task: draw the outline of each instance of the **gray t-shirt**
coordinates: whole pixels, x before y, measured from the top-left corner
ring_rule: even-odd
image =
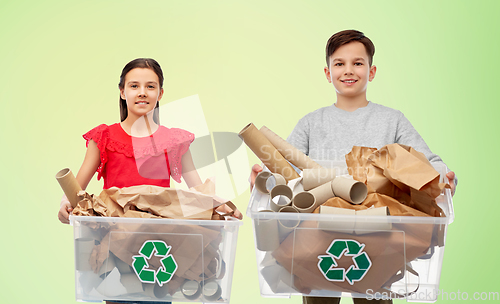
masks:
[[[443,162],[438,155],[433,154],[425,142],[406,117],[399,111],[377,104],[369,102],[367,106],[358,109],[352,112],[342,110],[333,105],[321,108],[304,116],[297,124],[289,136],[287,141],[310,157],[315,160],[328,160],[345,161],[345,154],[349,153],[353,146],[361,146],[379,148],[392,143],[398,143],[410,146],[426,155],[430,162]]]

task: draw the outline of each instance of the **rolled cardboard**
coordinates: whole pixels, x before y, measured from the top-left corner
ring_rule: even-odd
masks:
[[[304,191],[304,189],[302,183],[302,177],[299,177],[299,178],[289,181],[287,185],[292,189],[294,196],[299,193]]]
[[[303,186],[306,191],[317,187],[333,180],[336,176],[336,170],[332,168],[333,169],[321,168],[307,169],[303,169],[302,176],[303,180],[302,182]]]
[[[367,187],[364,183],[345,177],[340,176],[335,178],[332,182],[332,188],[335,195],[344,199],[345,200],[350,202],[354,204],[360,204],[366,199],[367,195]]]
[[[292,206],[296,208],[300,213],[312,213],[315,209],[316,206],[315,199],[314,195],[309,192],[303,192],[299,193],[295,196],[294,197],[292,201]]]
[[[73,174],[69,168],[66,168],[59,171],[55,176],[60,185],[69,201],[74,209],[79,201],[77,193],[82,190],[76,179]]]
[[[168,284],[164,284],[161,286],[157,285],[159,284],[154,284],[153,291],[154,295],[157,299],[161,299],[166,297],[168,293]]]
[[[254,221],[254,225],[256,244],[257,249],[261,251],[273,251],[279,247],[279,239],[278,224],[276,219],[263,219],[255,218]],[[262,212],[272,212],[274,211],[268,210],[261,211]]]
[[[98,230],[96,229],[91,228],[85,225],[79,225],[77,230],[76,228],[74,232],[75,236],[75,239],[82,239],[80,238],[87,239],[92,239],[96,240],[100,242],[102,239],[102,237]]]
[[[90,260],[91,253],[95,245],[95,240],[87,238],[80,238],[75,240],[75,269],[79,271],[88,271],[92,270],[89,260]]]
[[[138,293],[142,293],[144,291],[143,288],[142,284],[135,273],[129,273],[125,274],[122,274],[120,280],[122,284],[126,289],[128,294]]]
[[[285,140],[276,134],[265,126],[262,126],[260,131],[270,142],[289,162],[293,164],[301,170],[313,168],[322,168],[321,166],[312,160],[301,151],[296,148]]]
[[[210,301],[214,301],[218,300],[221,296],[222,292],[222,290],[219,284],[214,280],[208,280],[210,281],[206,281],[203,285],[203,295],[206,300]]]
[[[251,123],[250,123],[240,131],[239,135],[245,143],[265,165],[271,172],[281,174],[287,181],[299,177],[298,173],[293,168],[263,134]]]
[[[293,192],[291,188],[286,185],[278,185],[272,188],[270,195],[270,209],[276,212],[277,212],[283,207],[291,205],[291,203],[293,196]]]
[[[341,221],[326,221],[320,220],[322,221],[318,221],[318,228],[321,229],[332,230],[350,234],[354,233],[355,223],[355,219],[351,222]],[[341,208],[326,206],[320,206],[319,214],[334,214],[351,215],[355,215],[356,211],[352,209]]]
[[[392,230],[392,224],[386,216],[390,215],[389,210],[387,206],[382,207],[365,209],[366,210],[360,210],[356,211],[356,215],[361,215],[380,216],[384,217],[388,220],[381,222],[379,221],[375,222],[363,220],[356,218],[355,229],[355,233],[359,235],[361,234],[365,234],[377,232],[384,230]]]
[[[197,299],[201,294],[201,290],[199,282],[194,281],[190,280],[186,280],[181,286],[181,291],[185,298],[192,300]]]
[[[269,188],[273,189],[272,188],[277,185],[286,185],[286,181],[284,177],[281,175],[276,173],[272,173],[268,171],[260,171],[256,177],[255,182],[255,186],[261,193],[268,194],[269,192]],[[272,184],[274,181],[274,185]]]
[[[315,205],[316,207],[324,203],[329,199],[335,196],[333,190],[332,185],[332,181],[330,181],[313,189],[312,189],[307,192],[310,192],[315,198]]]
[[[300,224],[300,220],[298,218],[296,219],[278,219],[278,223],[279,241],[280,243],[284,241],[285,238]],[[291,206],[285,206],[278,211],[278,213],[283,213],[288,212],[295,213],[299,213],[299,212],[295,207]]]

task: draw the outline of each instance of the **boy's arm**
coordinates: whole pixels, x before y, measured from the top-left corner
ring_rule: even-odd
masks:
[[[423,153],[431,163],[438,163],[443,164],[446,168],[447,173],[447,177],[450,181],[451,190],[454,195],[456,186],[458,184],[458,180],[454,172],[449,169],[443,161],[438,155],[433,153],[420,135],[415,129],[407,118],[400,111],[400,116],[398,120],[397,132],[396,133],[395,143],[397,143],[410,146],[416,150]]]

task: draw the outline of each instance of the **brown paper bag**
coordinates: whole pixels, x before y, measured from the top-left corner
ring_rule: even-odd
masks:
[[[215,273],[213,260],[218,256],[217,249],[222,239],[220,231],[196,225],[166,225],[144,224],[116,223],[111,225],[107,233],[104,237],[99,245],[95,246],[91,254],[90,263],[93,271],[97,273],[102,266],[104,261],[111,253],[124,262],[131,266],[133,262],[133,256],[138,255],[138,251],[141,247],[143,243],[149,240],[158,240],[163,241],[173,248],[169,251],[175,258],[178,265],[175,276],[179,278],[199,281],[204,278],[214,277]],[[160,268],[159,260],[151,259],[147,262],[155,269]]]
[[[353,147],[352,151],[346,155],[346,162],[355,179],[366,183],[369,192],[381,193],[389,196],[409,206],[417,209],[432,216],[444,216],[443,212],[440,207],[436,204],[435,199],[447,185],[443,183],[439,183],[439,174],[432,166],[423,154],[410,147],[398,144],[392,144],[383,147],[377,151],[373,148],[359,147]]]
[[[312,290],[326,290],[365,293],[367,289],[372,289],[375,293],[390,284],[397,273],[405,268],[406,263],[426,253],[431,243],[434,228],[433,224],[400,224],[394,223],[391,231],[378,232],[368,235],[356,235],[317,229],[317,221],[304,221],[294,233],[290,234],[273,254],[277,261],[290,272],[294,275],[294,287],[303,293],[308,294]],[[372,265],[363,278],[352,285],[348,282],[332,282],[327,280],[318,268],[319,256],[324,255],[330,244],[335,240],[350,240],[355,240],[364,246],[363,250],[368,255]],[[371,193],[362,205],[353,205],[339,198],[333,198],[327,201],[324,205],[335,207],[363,210],[372,207],[388,206],[391,214],[397,216],[429,216],[404,205],[389,197],[375,193]],[[352,259],[347,256],[337,261],[340,268],[348,269],[353,263]]]

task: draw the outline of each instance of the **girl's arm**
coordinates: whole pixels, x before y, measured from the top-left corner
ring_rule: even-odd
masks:
[[[92,140],[89,142],[85,157],[80,169],[77,174],[76,179],[79,184],[84,191],[92,178],[96,171],[100,163],[100,152],[97,147],[97,143]],[[69,224],[69,214],[73,209],[71,205],[64,195],[61,202],[60,209],[58,215],[59,220],[63,223]]]
[[[193,162],[190,150],[188,149],[186,153],[185,152],[181,159],[182,171],[182,176],[186,183],[189,188],[191,188],[199,185],[202,184],[201,178],[200,178],[196,169]]]
[[[90,139],[84,160],[77,174],[76,179],[80,185],[83,190],[85,190],[100,164],[100,152],[95,141],[91,140]]]
[[[186,182],[189,188],[202,184],[202,181],[194,165],[190,151],[189,149],[182,157],[181,161],[182,167],[182,176]],[[233,210],[225,205],[222,205],[216,209],[223,213],[227,213]],[[238,210],[234,210],[234,217],[242,219],[242,213]],[[215,195],[214,199],[223,204],[225,201]]]

